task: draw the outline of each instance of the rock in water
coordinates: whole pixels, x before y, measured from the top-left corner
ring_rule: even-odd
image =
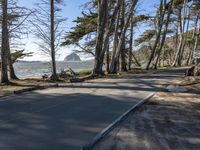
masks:
[[[80,57],[75,53],[73,53],[65,57],[64,61],[81,61]]]

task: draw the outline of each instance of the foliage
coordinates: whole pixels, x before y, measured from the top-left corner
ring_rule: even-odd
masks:
[[[98,14],[90,12],[92,13],[88,14],[82,13],[83,16],[81,17],[76,17],[78,18],[74,21],[76,24],[76,26],[72,28],[72,31],[68,32],[66,36],[65,35],[65,40],[62,44],[62,46],[70,45],[73,44],[78,43],[81,39],[82,41],[83,37],[91,33],[96,32],[97,20],[97,15]]]
[[[149,42],[155,35],[156,31],[153,29],[152,29],[145,31],[142,35],[141,34],[139,38],[135,40],[135,45],[138,46],[143,43],[145,42]]]
[[[12,63],[15,63],[16,61],[25,57],[29,57],[33,55],[33,53],[32,52],[26,53],[25,54],[24,50],[16,50],[15,52],[11,53],[11,57]]]

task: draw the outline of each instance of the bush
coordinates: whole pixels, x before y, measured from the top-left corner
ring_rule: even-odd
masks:
[[[86,76],[92,74],[92,69],[88,70],[84,70],[77,73],[79,77],[80,76]]]

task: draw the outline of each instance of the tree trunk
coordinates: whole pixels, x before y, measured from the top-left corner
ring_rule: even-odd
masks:
[[[106,58],[106,69],[107,73],[109,73],[109,69],[110,61],[110,57],[109,44],[107,45]]]
[[[185,11],[186,7],[186,1],[188,0],[184,0],[184,5],[183,10],[184,8],[183,17],[182,14],[182,9],[179,9],[179,19],[180,35],[180,39],[178,48],[177,52],[175,56],[175,59],[173,65],[174,67],[178,65],[179,66],[183,65],[182,64],[182,59],[183,49],[184,39],[184,35],[185,23],[186,23],[185,19],[186,15]]]
[[[1,65],[1,83],[9,84],[7,83],[9,83],[8,74],[7,63],[8,65],[8,46],[9,42],[8,39],[9,41],[8,24],[8,16],[7,12],[8,8],[7,9],[8,2],[7,0],[3,0],[1,1],[2,13],[2,36],[1,53],[1,62],[2,60]]]
[[[11,57],[10,44],[9,40],[8,42],[8,62],[10,77],[10,79],[17,80],[18,80],[18,78],[15,73],[14,66],[13,68],[13,63]]]
[[[193,35],[194,39],[195,42],[193,47],[192,54],[197,50],[198,43],[199,39],[200,31],[200,24],[197,31],[197,29],[199,18],[198,14],[197,16],[195,24],[195,27]],[[191,54],[190,61],[191,63],[192,60],[192,56]],[[196,34],[196,32],[197,32],[197,33]]]
[[[133,43],[133,30],[134,26],[133,21],[133,17],[132,15],[131,22],[131,27],[130,31],[131,29],[130,34],[130,40],[129,53],[129,57],[128,70],[131,70],[132,61],[133,51],[132,53]]]
[[[170,9],[168,6],[168,13],[165,25],[164,33],[163,33],[161,42],[160,46],[158,50],[158,52],[156,60],[154,67],[154,69],[157,69],[158,62],[160,58],[161,52],[165,42],[166,38],[166,36],[168,29],[170,17],[172,13],[172,10],[173,0],[172,0],[171,4],[172,3],[170,6]],[[164,5],[166,5],[165,3]]]
[[[51,36],[51,51],[52,67],[52,75],[51,79],[55,81],[59,79],[58,78],[56,69],[56,65],[55,50],[55,26],[54,28],[55,22],[54,23],[55,18],[54,13],[55,13],[54,4],[54,0],[50,0],[50,9],[51,13],[50,11],[51,25],[51,30],[50,28]]]
[[[118,13],[115,27],[114,36],[113,44],[112,59],[111,59],[112,61],[115,57],[116,52],[119,41],[118,37],[119,35],[118,31],[119,27],[120,15],[120,11],[122,10],[119,10]],[[118,63],[120,62],[116,61],[111,67],[111,65],[110,63],[109,73],[111,73],[110,69],[111,70],[113,70],[113,72],[117,73],[118,67]]]
[[[158,45],[160,41],[160,39],[163,23],[166,9],[163,10],[163,3],[166,4],[166,0],[161,0],[160,6],[159,9],[160,15],[161,13],[160,18],[158,15],[157,22],[157,26],[158,30],[157,28],[156,39],[154,45],[152,49],[152,50],[149,61],[148,62],[146,67],[147,71],[149,69],[152,62],[155,56]]]
[[[103,67],[103,57],[101,57],[102,49],[103,49],[103,45],[105,30],[104,30],[106,26],[106,20],[107,16],[106,18],[107,13],[106,15],[107,10],[108,2],[107,0],[98,0],[98,15],[97,32],[96,44],[95,53],[95,60],[93,72],[94,75],[99,75],[103,74],[102,65]]]
[[[192,61],[193,57],[192,59],[194,51],[196,51],[197,46],[196,48],[197,44],[196,46],[197,40],[196,39],[196,35],[197,35],[199,34],[195,32],[197,32],[197,28],[199,17],[198,15],[197,15],[194,21],[195,22],[192,36],[192,38],[195,42],[193,47],[193,45],[190,45],[190,50],[189,55],[187,61],[187,65],[191,65],[192,63]]]
[[[197,51],[197,50],[199,43],[200,30],[200,26],[199,24],[198,30],[195,41],[194,52]],[[200,59],[197,59],[195,62],[195,64],[199,64],[200,63]]]
[[[100,64],[99,68],[102,70],[103,66],[103,62],[106,50],[107,52],[107,69],[105,70],[109,71],[109,43],[110,35],[112,31],[113,25],[116,19],[116,17],[118,13],[120,7],[121,1],[122,0],[118,0],[113,12],[112,16],[109,22],[109,15],[108,11],[110,8],[112,4],[112,3],[106,0],[105,2],[105,6],[103,7],[104,15],[105,30],[104,37],[106,38],[103,38],[102,49],[100,53],[100,55],[99,60],[100,60],[99,64]],[[103,71],[101,71],[102,72],[103,74]]]
[[[121,71],[125,71],[123,72],[127,71],[126,55],[125,39],[124,37],[121,51]],[[121,10],[121,20],[120,18],[121,22],[120,26],[121,32],[120,34],[122,34],[123,29],[125,21],[125,1],[124,0],[122,1]]]
[[[125,40],[125,36],[129,23],[130,23],[130,19],[131,19],[133,13],[132,13],[134,10],[137,4],[138,0],[133,0],[130,8],[128,12],[126,20],[122,31],[119,39],[119,43],[117,48],[116,50],[116,54],[115,52],[114,57],[111,62],[110,68],[110,72],[112,73],[116,73],[114,69],[116,64],[117,64],[118,59],[122,49],[124,38]]]
[[[189,56],[188,56],[186,64],[187,66],[191,64],[191,61],[193,53],[191,45],[189,45],[189,50],[190,48],[189,52]]]
[[[186,44],[187,41],[189,28],[190,24],[190,20],[191,16],[190,17],[191,13],[191,9],[190,11],[191,8],[187,8],[189,9],[188,12],[188,20],[187,24],[186,31],[184,31],[184,36],[183,45],[181,53],[181,58],[183,58]],[[185,20],[185,22],[186,22],[186,21]],[[185,27],[184,26],[184,28],[185,28]]]

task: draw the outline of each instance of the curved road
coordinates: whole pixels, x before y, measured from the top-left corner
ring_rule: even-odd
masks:
[[[169,81],[175,77],[183,75],[184,69],[176,69],[174,70],[162,71],[155,74],[143,75],[132,75],[130,74],[118,79],[102,79],[94,80],[83,83],[75,84],[59,88],[52,88],[19,95],[0,99],[0,149],[5,150],[77,150],[87,143],[97,134],[106,127],[127,110],[141,100],[147,97],[156,91],[160,89],[161,84],[165,81]]]

